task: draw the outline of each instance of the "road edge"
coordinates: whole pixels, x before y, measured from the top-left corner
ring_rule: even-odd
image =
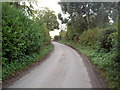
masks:
[[[87,71],[90,73],[88,73],[90,77],[91,78],[95,80],[95,82],[91,82],[92,84],[93,89],[94,88],[99,88],[97,87],[102,88],[109,88],[106,86],[108,86],[106,81],[105,80],[100,74],[100,73],[96,68],[96,66],[92,63],[90,59],[79,50],[70,45],[64,43],[58,42],[59,43],[60,43],[72,48],[73,49],[82,57],[84,63],[87,68]]]
[[[20,71],[20,72],[15,74],[15,76],[11,76],[11,78],[7,80],[6,79],[3,83],[2,81],[2,88],[7,88],[11,85],[15,83],[13,82],[15,82],[23,77],[28,74],[34,69],[45,61],[47,60],[47,59],[51,54],[54,50],[54,46],[51,41],[51,44],[53,48],[52,50],[40,59],[38,59],[40,60],[34,63],[36,64],[30,64],[32,65],[28,66],[29,67],[25,69]]]

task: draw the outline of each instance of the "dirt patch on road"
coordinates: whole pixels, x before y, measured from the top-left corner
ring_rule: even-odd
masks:
[[[102,77],[100,72],[97,70],[95,66],[87,56],[86,56],[77,49],[69,45],[63,43],[61,43],[70,47],[79,53],[79,54],[82,58],[84,63],[87,68],[88,73],[91,79],[91,81],[92,87],[97,88],[107,88],[107,83],[103,77]]]
[[[2,83],[2,88],[6,88],[13,84],[13,83],[21,78],[32,71],[35,67],[39,66],[40,64],[46,60],[47,60],[47,59],[51,54],[54,50],[54,46],[52,43],[53,49],[50,51],[52,52],[50,52],[43,57],[38,61],[33,64],[32,64],[29,66],[27,66],[29,67],[23,70],[19,71],[19,73],[17,72],[14,76],[10,76],[8,79],[3,82]]]

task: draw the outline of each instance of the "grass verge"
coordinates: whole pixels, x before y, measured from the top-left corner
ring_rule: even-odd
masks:
[[[23,57],[20,59],[10,63],[10,64],[3,65],[2,68],[2,80],[3,82],[11,77],[12,77],[21,72],[21,71],[26,69],[33,64],[36,64],[34,63],[41,61],[39,60],[44,59],[42,58],[53,50],[53,46],[51,45],[46,45],[48,46],[44,46],[38,53],[34,52],[33,54]]]
[[[115,57],[115,53],[113,52],[105,53],[107,52],[98,52],[94,49],[89,46],[83,46],[78,43],[77,43],[70,41],[58,41],[60,42],[71,46],[77,49],[85,55],[91,60],[92,64],[94,64],[96,67],[98,72],[100,72],[102,77],[105,79],[108,84],[108,88],[120,88],[120,84],[119,77],[120,73],[118,69],[118,65],[114,62]]]

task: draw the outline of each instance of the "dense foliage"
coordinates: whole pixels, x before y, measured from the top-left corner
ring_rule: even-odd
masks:
[[[58,17],[62,22],[67,24],[67,35],[69,39],[70,40],[74,40],[75,36],[77,39],[80,33],[81,34],[86,30],[92,29],[97,27],[99,28],[103,28],[108,27],[113,24],[117,21],[117,11],[118,13],[117,3],[113,2],[93,2],[95,3],[91,2],[60,2],[59,5],[60,3],[63,13],[68,14],[69,14],[69,16],[65,18],[64,18],[59,12]],[[110,22],[113,21],[113,23]],[[110,19],[111,17],[111,21]]]
[[[39,23],[42,24],[42,23],[46,23],[46,26],[49,31],[51,30],[51,31],[55,29],[59,29],[59,24],[57,20],[57,18],[54,11],[49,10],[48,8],[44,8],[43,10],[37,11],[38,15],[37,18],[39,18],[37,19],[42,18]]]
[[[59,19],[64,23],[66,23],[67,27],[67,31],[61,31],[58,39],[65,43],[70,45],[78,49],[87,55],[91,60],[94,65],[95,63],[96,68],[98,68],[98,70],[102,72],[102,76],[106,79],[108,83],[108,87],[113,88],[118,88],[120,83],[119,79],[120,79],[119,74],[120,76],[119,69],[119,51],[118,38],[119,34],[117,28],[118,28],[116,23],[119,19],[117,16],[118,9],[117,8],[117,3],[101,3],[103,2],[95,3],[76,2],[60,2],[63,12],[69,14],[69,16],[67,19],[62,17],[62,15],[60,14],[58,14]],[[112,24],[110,18],[111,18],[113,22]]]
[[[2,24],[2,53],[3,51],[2,56],[3,76],[3,80],[7,78],[9,76],[15,73],[20,70],[24,69],[29,65],[35,61],[39,60],[40,57],[42,57],[49,52],[52,48],[50,44],[50,38],[49,31],[46,25],[46,23],[37,23],[41,20],[45,18],[35,18],[34,14],[30,14],[29,16],[28,10],[27,12],[25,8],[23,9],[16,7],[16,4],[6,3],[2,3]]]
[[[61,40],[60,42],[67,44],[79,50],[88,57],[91,61],[93,65],[95,65],[96,68],[98,72],[100,72],[102,77],[107,81],[107,84],[109,88],[120,88],[119,85],[120,83],[119,78],[120,80],[119,74],[120,76],[119,67],[119,63],[116,62],[117,59],[116,56],[117,55],[116,48],[113,48],[113,50],[110,50],[112,51],[108,53],[104,52],[104,50],[99,51],[99,52],[91,46],[85,46],[78,43],[72,42],[74,41]],[[115,37],[114,40],[116,41]]]
[[[9,4],[3,4],[3,13],[2,11],[3,15],[2,19],[3,25],[2,23],[3,29],[3,58],[4,56],[7,60],[5,61],[10,63],[13,59],[13,61],[25,55],[28,55],[39,50],[43,45],[44,47],[45,42],[48,42],[49,44],[49,39],[47,40],[43,32],[44,31],[39,24],[30,19],[21,12],[23,11],[18,10],[13,6],[9,6]]]
[[[55,35],[53,40],[56,41],[60,40],[59,39],[59,36]]]

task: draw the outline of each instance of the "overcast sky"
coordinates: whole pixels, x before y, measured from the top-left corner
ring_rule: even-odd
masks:
[[[38,2],[39,7],[47,7],[52,10],[54,10],[56,14],[61,12],[61,6],[57,3],[61,0],[37,0]]]
[[[37,0],[38,2],[37,3],[38,7],[35,8],[39,9],[43,7],[47,7],[51,10],[55,11],[56,16],[59,14],[57,13],[62,13],[61,8],[61,6],[57,3],[61,0]],[[55,30],[53,31],[51,31],[50,34],[52,38],[56,35],[59,35],[60,30]],[[59,27],[61,27],[59,28],[63,30],[66,26],[67,25],[61,25],[61,23]],[[58,22],[60,23],[60,21]]]

